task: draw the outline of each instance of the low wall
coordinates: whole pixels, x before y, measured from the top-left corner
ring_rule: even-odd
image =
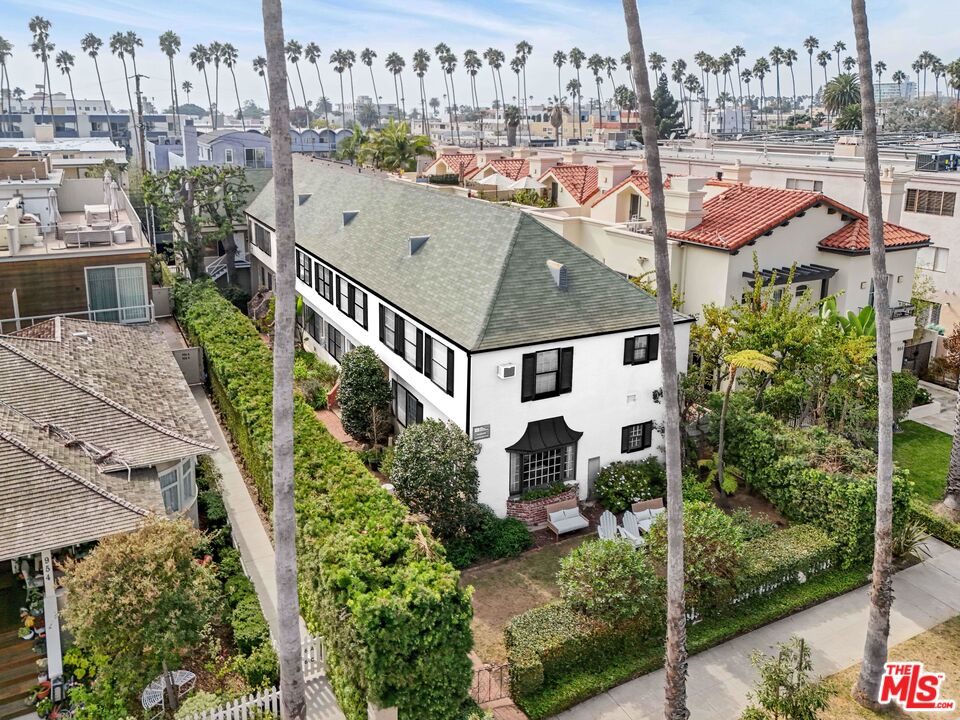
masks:
[[[540,525],[547,522],[547,506],[555,503],[578,499],[578,487],[574,485],[555,496],[526,501],[518,500],[507,500],[507,517],[515,518],[529,525]]]

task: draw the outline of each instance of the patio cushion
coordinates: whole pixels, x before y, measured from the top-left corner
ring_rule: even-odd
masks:
[[[643,518],[638,520],[638,526],[641,531],[645,533],[649,531],[654,521],[653,518]]]
[[[555,525],[564,521],[565,517],[565,510],[559,510],[548,514],[549,521]]]
[[[634,513],[639,521],[651,520],[653,517],[653,515],[649,509],[645,509]]]
[[[558,534],[563,534],[584,528],[588,526],[589,522],[581,516],[574,518],[565,518],[559,521],[550,520]]]
[[[565,518],[580,518],[580,513],[579,508],[573,507],[575,508],[568,508],[563,511]]]

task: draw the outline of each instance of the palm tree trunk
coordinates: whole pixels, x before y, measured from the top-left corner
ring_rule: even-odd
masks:
[[[401,102],[400,101],[400,94],[398,82],[398,73],[393,73],[393,76],[395,88],[396,103],[398,119],[397,117],[398,122],[401,120],[400,113]]]
[[[301,93],[303,97],[304,101],[304,107],[307,117],[307,127],[309,128],[311,125],[311,117],[309,108],[307,105],[307,100],[301,73],[299,69],[299,63],[296,63],[295,66],[297,71],[298,79],[299,83],[301,87]]]
[[[582,129],[582,91],[580,83],[580,72],[578,67],[576,71],[577,84],[578,88],[577,94],[578,122],[578,135],[581,140],[583,136]]]
[[[273,165],[276,227],[276,286],[273,407],[273,478],[274,522],[279,630],[277,639],[280,674],[281,701],[285,720],[304,720],[306,713],[304,676],[301,662],[300,613],[298,596],[293,464],[293,385],[295,286],[294,263],[294,192],[290,133],[272,132]],[[289,127],[289,108],[286,92],[286,72],[281,0],[262,0],[265,42],[269,75],[270,113],[279,128]]]
[[[380,127],[380,103],[379,98],[376,87],[374,74],[373,72],[372,65],[368,66],[370,74],[374,92],[374,97],[376,101],[376,105],[377,119],[376,118],[377,127]]]
[[[353,121],[355,125],[357,122],[357,111],[355,98],[354,85],[352,74],[352,68],[348,68],[350,86],[351,90],[351,101]],[[298,70],[298,76],[299,74],[299,68]],[[302,80],[301,83],[302,86]],[[309,110],[308,113],[309,116]]]
[[[403,84],[402,73],[398,73],[398,77],[400,82],[400,86],[401,118],[404,119],[406,118],[405,104],[405,92]]]
[[[667,483],[667,610],[664,720],[687,720],[689,713],[686,704],[686,683],[687,665],[683,554],[683,533],[680,419],[676,342],[673,314],[663,183],[657,140],[658,136],[636,0],[622,0],[640,112],[640,118],[650,184],[652,228],[655,250],[655,265],[661,353],[660,358],[663,378],[664,436]]]
[[[453,77],[451,72],[450,77],[450,87],[453,103],[453,120],[456,132],[457,144],[459,147],[460,143],[460,135],[458,111],[458,107],[456,99],[455,86]]]
[[[496,71],[491,65],[491,72],[493,79],[494,92],[495,96],[495,100],[498,106],[495,110],[495,133],[497,140],[496,144],[499,145],[500,125],[499,118],[503,103],[502,102],[502,97],[498,98],[497,79]]]
[[[946,482],[946,489],[943,503],[948,509],[955,510],[960,509],[960,382],[958,382],[958,389],[957,408],[954,431]]]
[[[215,129],[216,122],[214,112],[214,106],[210,91],[209,83],[208,76],[205,65],[203,69],[203,73],[205,84],[206,92],[208,99],[208,105],[211,116],[211,121]]]
[[[506,121],[505,116],[505,108],[506,104],[505,99],[505,95],[502,82],[502,73],[498,68],[497,73],[497,77],[499,81],[500,89],[500,115],[504,120],[504,125]]]
[[[216,130],[218,126],[218,117],[220,112],[219,103],[219,63],[214,63],[215,71],[215,82],[214,105],[216,109],[216,113],[213,119],[213,129]]]
[[[238,104],[238,111],[240,122],[241,120],[242,129],[245,133],[245,121],[243,116],[242,107],[239,94],[235,73],[233,67],[229,67],[235,89],[235,93]]]
[[[893,600],[892,579],[892,472],[892,437],[893,421],[891,335],[887,272],[885,254],[879,160],[877,142],[876,110],[870,45],[865,0],[851,0],[856,40],[861,90],[866,193],[869,223],[870,251],[875,293],[879,409],[875,539],[870,610],[862,664],[854,695],[858,702],[868,708],[877,708],[880,685],[887,659],[891,608]]]
[[[728,409],[730,396],[736,379],[736,367],[731,365],[727,380],[727,386],[724,392],[724,396],[719,424],[717,457],[716,468],[716,477],[719,484],[723,485],[724,471],[725,429],[725,425]]]
[[[124,72],[124,77],[126,90],[128,97],[129,114],[133,125],[136,126],[136,119],[129,82],[127,66],[126,65],[125,58],[121,53],[120,57]],[[130,127],[131,137],[135,129],[134,127]]]
[[[811,128],[813,123],[813,103],[814,99],[813,74],[813,57],[811,52],[809,56],[810,88],[811,88],[809,108],[809,112],[811,120]]]
[[[342,72],[339,73],[339,80],[341,92],[341,119],[342,127],[346,127],[345,97],[344,93],[344,89]]]
[[[175,72],[175,67],[172,57],[171,59],[171,74],[173,90],[173,97],[175,120],[178,134],[179,133],[181,124],[177,83]]]
[[[80,136],[79,119],[79,115],[72,83],[72,73],[68,72],[67,74],[72,103],[73,104],[75,120],[74,122],[78,137]]]
[[[528,139],[528,147],[532,142],[529,109],[527,102],[527,90],[525,70],[525,62],[522,68],[523,82],[523,105],[526,118],[527,133]]]
[[[327,100],[318,65],[315,65],[315,67],[321,91],[321,102],[323,102],[324,121],[326,126],[329,128],[329,121],[327,107]]]

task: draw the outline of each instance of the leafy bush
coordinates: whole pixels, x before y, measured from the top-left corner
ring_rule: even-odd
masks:
[[[216,490],[206,490],[198,494],[198,505],[208,524],[207,529],[222,527],[227,524],[227,512],[221,494]]]
[[[594,540],[583,543],[562,559],[557,577],[561,597],[570,607],[594,617],[611,622],[657,611],[659,603],[654,599],[658,596],[659,583],[644,553],[638,552],[628,543],[614,541]]]
[[[234,608],[231,617],[231,625],[236,645],[241,652],[247,654],[269,640],[269,627],[263,615],[257,596],[253,594],[249,594],[242,597]]]
[[[744,542],[741,570],[736,580],[737,592],[750,595],[763,587],[768,588],[795,582],[800,572],[808,577],[828,569],[835,563],[837,556],[837,543],[823,530],[810,524],[796,524],[774,533]]]
[[[740,532],[742,539],[746,541],[762,538],[768,536],[775,531],[777,527],[776,523],[769,520],[761,516],[755,516],[749,509],[741,507],[733,511],[730,516],[733,522]]]
[[[547,485],[531,489],[524,492],[520,497],[520,501],[530,501],[552,497],[558,495],[571,487],[562,481],[557,481]]]
[[[927,532],[941,540],[956,547],[960,547],[960,523],[956,523],[937,513],[929,506],[917,497],[910,502],[910,519],[917,522],[923,526]]]
[[[825,530],[838,544],[843,564],[847,567],[872,557],[876,490],[875,455],[868,449],[854,447],[850,441],[819,428],[791,428],[767,414],[755,412],[747,399],[737,398],[728,408],[725,459],[743,471],[747,484],[776,506],[785,517],[794,522],[811,523]],[[906,521],[912,486],[902,473],[896,471],[893,482],[894,532]],[[715,432],[717,426],[711,417],[711,432]]]
[[[216,694],[200,690],[184,700],[174,715],[174,720],[191,720],[194,714],[201,713],[208,710],[213,710],[219,708],[222,703],[221,698]]]
[[[893,372],[893,403],[894,419],[898,422],[904,418],[913,406],[919,385],[919,381],[917,377],[908,371]]]
[[[689,606],[696,607],[700,612],[720,606],[732,598],[735,579],[742,563],[743,543],[739,530],[730,517],[714,505],[701,502],[684,502],[684,561],[686,601]],[[656,519],[647,534],[646,546],[654,566],[663,574],[666,566],[667,548],[667,530],[666,513],[662,513]]]
[[[709,481],[701,481],[697,474],[693,472],[685,473],[682,479],[682,496],[684,501],[701,502],[713,502],[713,497]]]
[[[294,380],[295,386],[310,406],[317,411],[327,408],[327,395],[336,383],[339,376],[339,370],[333,365],[323,362],[313,353],[297,349],[294,364]]]
[[[526,525],[517,518],[507,518],[495,518],[488,527],[483,537],[481,546],[489,557],[497,559],[517,556],[533,545],[533,539]]]
[[[594,489],[598,499],[603,506],[615,514],[628,509],[633,502],[664,496],[666,487],[666,471],[656,458],[648,458],[641,461],[614,462],[601,470],[596,479]]]
[[[472,612],[467,591],[459,586],[459,578],[428,531],[408,519],[407,509],[379,486],[355,455],[329,434],[302,398],[294,396],[295,473],[301,609],[310,631],[323,636],[328,652],[329,676],[340,705],[350,720],[365,717],[367,700],[425,720],[439,720],[457,716],[467,704],[472,668],[467,654],[472,646],[470,623]],[[214,398],[265,509],[271,510],[272,369],[270,353],[252,322],[224,301],[209,281],[193,283],[179,282],[174,289],[175,313],[189,339],[204,349]]]
[[[487,505],[475,505],[467,519],[465,533],[444,542],[448,558],[455,567],[461,568],[483,559],[497,559],[517,556],[533,544],[533,539],[525,524],[514,518],[498,518]]]
[[[931,393],[926,388],[918,386],[913,401],[913,406],[922,406],[931,403],[933,399]]]
[[[389,410],[392,394],[383,366],[373,350],[368,346],[359,346],[344,354],[341,360],[341,374],[338,398],[342,413],[341,419],[345,431],[358,440],[365,441],[379,442],[383,436],[381,426],[385,418],[389,418]]]
[[[279,662],[276,654],[270,642],[265,642],[254,648],[249,655],[238,655],[231,659],[230,668],[240,674],[248,686],[253,689],[265,689],[276,686],[279,681]]]
[[[774,656],[767,656],[757,649],[751,655],[751,662],[757,670],[760,677],[753,692],[747,694],[751,703],[741,715],[741,720],[814,720],[828,705],[830,690],[818,680],[811,677],[812,665],[810,649],[801,638],[795,636],[786,642],[778,643],[778,653]]]
[[[429,418],[404,430],[396,440],[390,478],[396,489],[397,497],[408,505],[413,512],[423,514],[438,537],[448,539],[464,534],[477,502],[479,490],[479,478],[476,466],[477,448],[457,425]]]

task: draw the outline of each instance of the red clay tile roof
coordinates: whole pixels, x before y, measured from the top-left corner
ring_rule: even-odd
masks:
[[[529,160],[521,158],[500,158],[490,161],[484,168],[480,168],[476,171],[478,172],[486,167],[492,167],[498,173],[515,181],[529,175]]]
[[[604,193],[604,198],[613,194],[628,184],[637,188],[640,193],[649,198],[650,191],[649,178],[647,171],[634,170],[628,177]],[[706,180],[706,185],[724,187],[733,187],[738,184],[731,181],[727,181],[712,179]],[[671,175],[668,175],[664,182],[664,187],[668,189],[671,187]],[[597,205],[604,200],[599,200]]]
[[[472,153],[449,153],[440,155],[428,166],[424,172],[429,172],[439,161],[444,161],[453,173],[466,175],[477,168],[477,161],[476,156]]]
[[[591,196],[598,192],[598,171],[595,165],[559,164],[544,172],[539,179],[542,183],[544,178],[550,175],[576,200],[579,205],[583,205]]]
[[[834,233],[820,241],[819,247],[824,249],[851,252],[869,252],[870,245],[867,219],[858,217]],[[921,246],[929,244],[930,236],[917,232],[889,222],[884,222],[884,244],[888,249],[912,246]]]

